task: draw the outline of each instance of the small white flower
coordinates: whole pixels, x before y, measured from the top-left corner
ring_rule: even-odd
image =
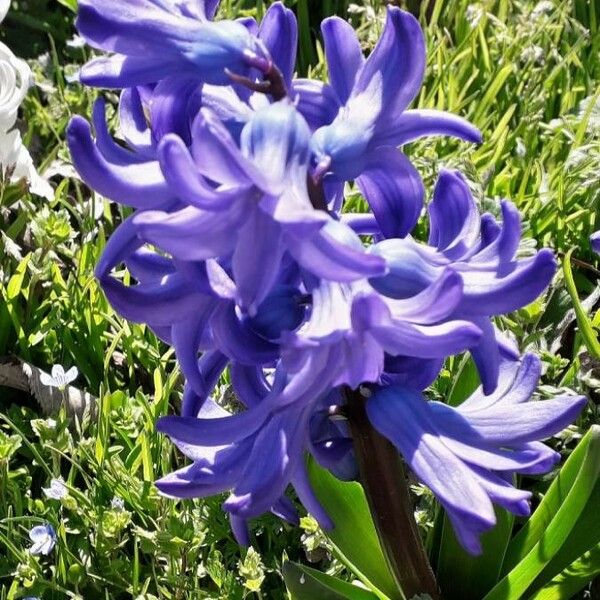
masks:
[[[50,387],[55,387],[63,390],[78,377],[78,371],[77,367],[72,367],[66,373],[61,365],[54,365],[52,368],[51,375],[43,372],[40,376],[40,380],[43,385]]]
[[[111,501],[111,508],[116,511],[120,511],[118,512],[124,511],[125,507],[124,501],[121,497],[115,496]]]
[[[32,528],[29,533],[29,537],[33,543],[29,550],[30,554],[35,555],[48,555],[53,549],[56,543],[56,533],[53,527],[48,523],[37,526]]]
[[[52,479],[49,488],[42,488],[43,493],[50,499],[60,500],[68,496],[68,490],[63,479],[59,478],[60,479]]]

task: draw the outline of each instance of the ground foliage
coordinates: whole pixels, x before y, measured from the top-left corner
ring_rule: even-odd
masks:
[[[269,516],[253,524],[253,548],[248,551],[237,547],[217,499],[175,502],[159,497],[151,482],[182,464],[169,442],[153,431],[156,418],[177,409],[182,383],[173,354],[143,326],[125,322],[112,311],[93,278],[93,268],[110,232],[126,215],[117,207],[90,193],[71,168],[63,132],[72,114],[90,115],[94,93],[68,81],[91,52],[74,37],[73,20],[76,0],[17,0],[0,30],[0,39],[29,60],[37,81],[23,107],[20,125],[33,157],[57,189],[52,203],[24,193],[20,185],[0,188],[0,355],[15,355],[49,371],[51,365],[77,366],[80,374],[76,384],[101,398],[99,419],[69,426],[64,414],[45,419],[32,399],[0,387],[0,600],[33,596],[48,598],[285,598],[280,570],[285,556],[349,578],[328,551],[327,542],[312,519],[306,517],[297,531]],[[569,287],[560,271],[548,293],[530,307],[498,320],[498,326],[515,334],[522,348],[542,355],[546,371],[539,392],[542,398],[568,388],[591,398],[584,416],[552,443],[567,456],[590,424],[599,422],[600,358],[592,341],[600,324],[597,296],[600,262],[591,251],[587,236],[599,227],[600,169],[600,8],[594,0],[548,1],[499,0],[477,3],[452,0],[436,2],[427,13],[428,70],[417,105],[448,110],[471,119],[485,135],[479,148],[443,138],[423,141],[406,148],[430,190],[441,166],[461,168],[483,209],[498,214],[500,198],[511,198],[522,212],[526,234],[522,254],[547,244],[562,257],[571,249],[574,284]],[[321,17],[337,13],[352,19],[367,50],[376,42],[384,21],[384,3],[377,0],[359,2],[292,0],[301,24],[298,72],[326,77],[317,26]],[[461,357],[450,361],[431,391],[433,397],[457,404],[477,385],[472,365]],[[28,530],[44,521],[53,524],[58,534],[57,548],[47,557],[30,556]],[[262,15],[268,1],[222,0],[222,16]],[[417,515],[425,536],[435,518],[432,499],[424,489],[417,488]],[[63,477],[70,493],[60,501],[47,498],[43,491],[57,477]],[[552,476],[522,482],[541,498]],[[218,388],[223,403],[235,405],[225,376]],[[365,200],[351,190],[348,210],[365,210]]]

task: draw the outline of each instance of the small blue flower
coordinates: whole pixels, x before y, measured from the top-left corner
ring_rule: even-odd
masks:
[[[125,504],[123,499],[117,496],[115,496],[111,501],[111,509],[115,510],[116,511],[121,512],[125,510]]]
[[[594,252],[600,254],[600,231],[596,232],[590,236],[590,244]]]
[[[50,499],[61,500],[68,496],[68,490],[63,479],[59,478],[60,479],[52,479],[49,488],[42,488],[43,493]]]
[[[49,555],[52,551],[56,543],[57,538],[55,530],[51,524],[45,523],[46,524],[36,526],[31,529],[29,533],[29,536],[33,544],[28,551],[33,555]]]

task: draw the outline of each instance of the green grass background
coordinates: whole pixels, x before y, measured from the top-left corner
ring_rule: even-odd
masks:
[[[91,194],[72,171],[63,133],[71,114],[90,115],[94,92],[66,81],[89,56],[89,50],[73,42],[75,0],[17,0],[0,30],[0,39],[31,63],[37,83],[23,106],[20,125],[36,163],[53,174],[56,196],[52,203],[23,193],[19,186],[3,187],[0,194],[0,355],[15,355],[47,370],[54,364],[79,367],[78,385],[101,398],[100,419],[70,429],[63,414],[47,420],[30,397],[0,387],[0,600],[25,597],[107,599],[286,598],[280,568],[284,556],[348,578],[349,574],[331,556],[325,539],[310,517],[296,530],[267,515],[253,523],[253,548],[248,552],[235,544],[217,498],[201,501],[174,502],[159,497],[151,482],[184,463],[167,441],[153,431],[156,417],[176,410],[182,384],[173,353],[144,327],[123,321],[112,311],[93,278],[93,268],[109,234],[124,216],[121,208]],[[551,1],[497,0],[470,3],[464,0],[436,1],[423,16],[428,44],[428,69],[417,106],[449,110],[472,120],[484,132],[484,143],[477,147],[447,139],[428,139],[407,148],[430,190],[441,167],[463,169],[482,208],[498,215],[500,198],[511,198],[522,212],[525,232],[521,253],[543,246],[553,247],[561,258],[571,249],[576,295],[570,293],[560,272],[548,293],[534,304],[497,322],[516,336],[522,349],[539,352],[545,361],[541,397],[566,389],[586,394],[591,402],[580,421],[551,442],[567,455],[590,423],[599,423],[600,357],[593,343],[600,317],[593,295],[598,286],[599,262],[589,247],[588,235],[600,226],[597,215],[600,193],[600,4],[594,0]],[[286,1],[297,12],[300,24],[299,73],[327,78],[317,25],[322,17],[336,13],[351,18],[368,52],[381,32],[386,8],[381,1]],[[474,385],[467,362],[460,357],[449,361],[431,396],[456,402]],[[46,520],[58,529],[58,546],[48,558],[29,555],[28,529]],[[264,14],[268,1],[222,0],[222,17]],[[70,494],[64,501],[48,500],[41,491],[53,477],[65,478]],[[419,520],[425,534],[433,521],[431,497],[420,489]],[[551,478],[524,481],[540,498]],[[364,200],[351,189],[348,210],[364,210]],[[591,296],[575,322],[573,303]],[[124,511],[110,507],[114,496],[124,499]],[[228,381],[223,377],[218,393],[228,398]],[[108,92],[105,97],[114,105],[117,96]],[[417,234],[426,234],[426,223],[421,223]]]

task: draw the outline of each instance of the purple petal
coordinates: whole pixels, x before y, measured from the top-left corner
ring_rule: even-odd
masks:
[[[201,83],[197,77],[189,77],[173,75],[160,81],[153,91],[150,103],[150,120],[154,138],[158,143],[165,135],[173,133],[177,135],[189,146],[191,142],[191,134],[190,130],[193,118],[201,106]]]
[[[301,502],[310,515],[314,517],[322,528],[327,531],[333,529],[334,525],[331,519],[325,511],[312,489],[304,464],[300,464],[293,475],[292,482],[294,488]]]
[[[443,419],[448,431],[452,436],[465,441],[473,440],[473,430],[479,439],[484,439],[487,443],[507,446],[545,439],[561,431],[575,420],[588,401],[584,396],[564,396],[548,400],[527,402],[526,404],[510,405],[499,402],[484,410],[470,411],[463,416],[460,407],[456,410],[439,403],[432,403],[431,409],[437,419]],[[469,428],[465,427],[465,417],[468,418]]]
[[[482,333],[479,343],[471,348],[470,352],[479,374],[482,384],[482,389],[485,394],[490,394],[496,389],[498,382],[500,363],[501,358],[499,346],[496,337],[496,328],[487,317],[473,319],[473,322],[481,329]]]
[[[411,298],[400,300],[387,299],[386,303],[390,310],[393,318],[407,320],[421,324],[434,324],[450,317],[461,301],[463,288],[461,276],[450,269],[446,269],[434,283],[418,294]]]
[[[270,392],[271,388],[265,379],[262,367],[250,366],[237,363],[232,363],[230,367],[231,382],[236,394],[240,400],[246,407],[251,408],[262,402]]]
[[[516,207],[511,202],[503,201],[501,206],[502,208],[503,220],[501,232],[492,243],[487,246],[476,255],[476,260],[480,262],[491,261],[496,262],[501,265],[506,262],[513,260],[518,248],[521,236],[521,221],[520,214]]]
[[[155,57],[122,56],[118,54],[112,56],[95,58],[84,65],[79,71],[79,80],[86,86],[117,89],[137,86],[157,82],[175,72],[186,73],[192,75],[193,68],[182,69],[178,61],[174,60],[157,61]]]
[[[200,392],[198,396],[188,395],[187,402],[184,400],[182,407],[182,416],[197,417],[206,399],[213,390],[228,362],[227,357],[217,350],[205,353],[197,363],[198,379],[198,384],[195,388]]]
[[[158,208],[164,206],[173,200],[173,195],[165,181],[158,162],[149,162],[145,163],[133,162],[127,165],[112,162],[101,155],[92,138],[90,126],[83,118],[75,116],[71,121],[67,131],[67,138],[74,166],[86,183],[98,193],[120,203],[138,208]]]
[[[297,108],[307,122],[311,130],[314,131],[333,122],[340,108],[340,104],[336,93],[330,85],[319,81],[306,79],[297,79],[293,81],[291,94],[292,98],[296,99]]]
[[[492,394],[485,395],[482,388],[478,388],[467,400],[460,405],[461,412],[474,411],[485,409],[497,402],[502,402],[512,404],[519,404],[529,400],[537,387],[541,372],[541,361],[535,354],[525,354],[521,361],[503,359],[500,364],[498,381],[498,385]]]
[[[296,410],[275,414],[258,433],[251,453],[247,460],[246,467],[232,494],[223,505],[225,509],[245,518],[258,516],[270,509],[284,492],[290,481],[291,475],[303,459],[303,449],[307,434],[307,410],[303,407],[301,411]]]
[[[135,153],[117,144],[110,134],[108,130],[106,119],[105,100],[99,97],[94,104],[93,111],[93,123],[96,136],[96,146],[102,156],[112,163],[125,166],[135,163],[147,162],[147,159],[143,156]]]
[[[126,256],[124,260],[128,270],[133,277],[140,283],[159,283],[166,275],[173,274],[176,269],[171,260],[146,248],[140,248],[140,249]],[[137,237],[137,233],[132,226],[132,232],[133,236]],[[116,264],[112,258],[114,264]]]
[[[335,91],[341,104],[346,103],[353,89],[357,74],[365,62],[360,44],[353,28],[349,23],[338,17],[331,17],[324,20],[321,25],[321,29],[324,39],[325,51],[331,85]]]
[[[421,87],[425,66],[425,45],[423,33],[418,22],[412,15],[395,7],[388,7],[386,23],[381,38],[359,73],[352,95],[354,97],[368,90],[376,90],[380,98],[383,118],[379,124],[379,130],[385,130],[413,100]]]
[[[373,426],[396,446],[419,479],[429,487],[449,513],[460,541],[471,552],[478,553],[480,549],[478,534],[492,527],[496,521],[492,504],[484,488],[467,466],[439,439],[437,432],[433,427],[428,412],[428,404],[420,394],[400,388],[388,388],[378,391],[367,403],[367,413]]]
[[[384,273],[386,269],[385,261],[381,257],[368,254],[364,251],[358,237],[350,229],[335,221],[331,221],[310,239],[290,239],[288,245],[289,251],[300,264],[304,268],[318,277],[340,282],[347,282],[366,277],[375,277]]]
[[[384,258],[388,267],[389,271],[385,276],[371,279],[369,283],[383,295],[397,299],[410,298],[421,292],[439,278],[444,268],[436,264],[437,255],[431,248],[420,245],[410,238],[403,239],[391,239],[383,241],[371,247],[370,252]]]
[[[481,331],[470,322],[457,320],[437,325],[419,325],[401,321],[393,321],[372,328],[371,334],[388,353],[394,355],[410,355],[417,358],[434,358],[448,356],[459,353],[475,345],[481,337]]]
[[[382,376],[382,382],[386,385],[397,385],[418,391],[422,391],[431,385],[437,378],[443,365],[443,359],[418,359],[406,356],[401,356],[393,357],[389,355],[385,357],[384,372]]]
[[[224,446],[242,441],[262,427],[269,415],[268,411],[269,407],[264,403],[255,408],[229,416],[217,418],[204,418],[167,416],[159,419],[156,426],[158,431],[167,435],[178,443],[188,444],[192,446]]]
[[[143,106],[138,89],[134,87],[124,89],[120,96],[119,109],[119,131],[130,146],[135,149],[141,154],[150,158],[154,158],[155,152],[152,137],[152,133],[146,119]]]
[[[158,211],[145,211],[137,213],[133,219],[140,238],[159,247],[179,259],[186,261],[198,261],[229,254],[234,248],[236,241],[236,232],[246,218],[247,206],[245,202],[237,202],[227,211],[213,212],[191,207],[170,213]]]
[[[390,238],[402,238],[412,231],[416,224],[423,205],[424,187],[419,174],[407,157],[397,150],[392,148],[378,148],[368,159],[365,168],[356,181],[361,191],[371,207],[384,236]]]
[[[239,231],[239,236],[232,263],[233,273],[237,291],[236,295],[239,306],[251,316],[255,316],[258,306],[267,296],[277,277],[284,250],[282,239],[281,227],[260,209],[252,210],[246,217],[246,221]]]
[[[430,224],[429,244],[435,247],[442,252],[450,259],[457,260],[477,243],[480,230],[480,219],[478,211],[468,186],[462,175],[457,171],[442,170],[437,181],[432,201],[428,208]]]
[[[464,297],[460,307],[460,314],[473,316],[482,315],[490,316],[502,314],[516,310],[528,305],[541,295],[551,282],[556,270],[556,260],[552,251],[543,248],[534,257],[506,265],[498,272],[483,270],[471,269],[468,263],[464,266],[456,265],[464,283]]]
[[[104,292],[114,309],[125,318],[137,323],[146,323],[156,326],[166,326],[187,318],[204,302],[205,296],[192,291],[189,284],[182,279],[178,274],[166,276],[160,283],[143,284],[127,287],[112,277],[106,277],[101,280],[101,285]]]
[[[377,136],[377,143],[383,146],[401,146],[426,136],[437,135],[449,136],[476,143],[482,143],[482,133],[473,125],[463,118],[448,112],[428,109],[414,109],[405,111],[392,122],[388,122],[388,128],[379,130]]]
[[[101,281],[109,275],[113,268],[126,259],[141,247],[143,243],[137,236],[137,232],[133,222],[133,214],[120,224],[108,240],[95,269],[95,276]]]
[[[212,320],[213,333],[217,342],[219,349],[234,361],[246,365],[265,364],[277,359],[278,354],[278,347],[259,336],[253,331],[245,319],[240,319],[236,313],[235,304],[223,305],[216,312]]]
[[[374,215],[370,213],[343,213],[341,216],[341,222],[351,228],[356,233],[360,235],[374,235],[380,233],[379,225]]]
[[[287,87],[290,88],[295,66],[298,37],[298,32],[296,18],[293,12],[285,7],[281,2],[275,2],[268,9],[260,25],[259,36],[269,51],[271,57],[281,72]]]
[[[206,338],[210,317],[215,309],[216,302],[211,298],[204,298],[203,302],[199,304],[196,312],[188,318],[177,323],[172,328],[172,340],[177,355],[177,359],[187,383],[191,386],[195,393],[201,397],[207,395],[206,384],[199,370],[198,357],[202,342]]]
[[[249,186],[227,188],[218,190],[209,185],[205,178],[198,172],[197,168],[184,143],[178,136],[168,135],[162,141],[159,148],[159,157],[162,171],[167,181],[178,197],[193,206],[211,211],[224,211],[231,208],[231,204],[241,197],[253,197],[254,193]]]
[[[247,185],[253,182],[261,182],[262,178],[255,167],[242,154],[235,140],[214,113],[203,107],[192,125],[192,154],[197,167],[202,175],[216,182],[232,186]]]
[[[305,121],[293,105],[286,99],[270,105],[268,108],[258,111],[247,125],[243,129],[240,142],[243,154],[250,159],[265,181],[260,187],[274,195],[279,195],[289,186],[306,186],[309,153],[310,131]]]

